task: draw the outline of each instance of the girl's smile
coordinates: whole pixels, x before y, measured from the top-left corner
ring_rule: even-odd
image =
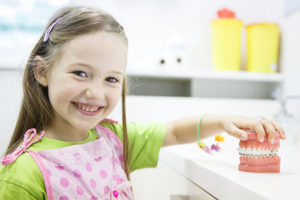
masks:
[[[104,107],[105,106],[93,105],[95,104],[84,103],[72,102],[74,106],[78,111],[84,115],[89,116],[94,116],[98,114],[100,112],[101,112]]]

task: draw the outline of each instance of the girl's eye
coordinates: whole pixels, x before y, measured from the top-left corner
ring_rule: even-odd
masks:
[[[113,77],[110,77],[106,78],[106,81],[110,81],[108,82],[115,83],[119,81],[115,78]]]
[[[76,74],[78,76],[83,77],[87,77],[87,74],[85,72],[81,71],[75,71],[74,74]]]

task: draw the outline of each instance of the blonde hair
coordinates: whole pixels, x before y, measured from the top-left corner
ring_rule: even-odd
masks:
[[[31,128],[36,128],[38,132],[42,131],[46,126],[50,124],[53,119],[54,111],[49,101],[48,92],[48,88],[40,85],[34,77],[34,68],[38,64],[34,57],[38,55],[44,58],[48,71],[62,55],[63,49],[66,43],[78,36],[98,31],[102,31],[118,35],[127,45],[128,41],[122,26],[110,15],[99,9],[90,7],[74,5],[72,6],[63,7],[54,14],[47,24],[46,29],[33,49],[28,59],[23,76],[23,97],[20,111],[12,137],[6,151],[6,155],[12,152],[22,142],[25,131]],[[124,76],[122,88],[122,112],[123,134],[123,139],[124,147],[123,147],[125,171],[129,179],[128,154],[128,141],[126,121],[125,99],[126,93],[126,81]],[[63,17],[52,29],[47,41],[43,41],[47,28],[56,21],[59,17]]]

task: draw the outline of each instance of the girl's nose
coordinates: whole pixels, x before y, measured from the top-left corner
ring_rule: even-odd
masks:
[[[88,99],[100,99],[104,98],[104,95],[105,91],[104,93],[105,88],[104,87],[101,83],[97,82],[98,83],[93,83],[88,86],[86,90],[85,94]]]

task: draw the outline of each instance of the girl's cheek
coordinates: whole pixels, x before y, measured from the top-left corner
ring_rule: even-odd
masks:
[[[110,99],[111,103],[113,106],[114,107],[115,107],[121,98],[121,92],[119,91],[115,91],[112,95]]]

